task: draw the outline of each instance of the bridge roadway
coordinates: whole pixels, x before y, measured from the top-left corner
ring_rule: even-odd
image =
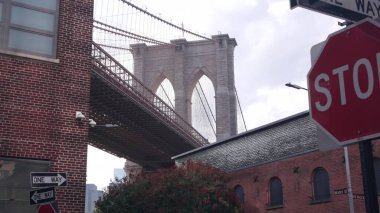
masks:
[[[92,145],[120,157],[123,157],[139,164],[149,169],[168,167],[174,164],[171,157],[209,143],[202,137],[195,129],[177,114],[163,101],[147,88],[125,68],[114,59],[98,45],[93,42],[92,57],[90,107],[90,118],[97,122],[96,127],[90,127],[89,135]]]

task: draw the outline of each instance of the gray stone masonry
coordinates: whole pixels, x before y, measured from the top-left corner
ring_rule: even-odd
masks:
[[[205,74],[211,81],[215,89],[216,119],[216,134],[217,142],[237,134],[237,115],[234,78],[234,49],[237,44],[234,39],[225,34],[212,36],[212,40],[193,41],[189,42],[184,39],[172,40],[171,45],[149,46],[145,44],[137,44],[131,45],[134,61],[134,74],[138,78],[149,88],[155,92],[163,80],[167,78],[173,86],[175,93],[175,111],[191,124],[191,100],[193,89],[200,78]]]

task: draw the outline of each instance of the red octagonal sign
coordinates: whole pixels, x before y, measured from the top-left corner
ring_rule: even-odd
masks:
[[[371,139],[380,136],[380,28],[379,24],[371,20],[365,20],[335,33],[329,36],[316,62],[308,73],[309,99],[310,111],[312,119],[330,136],[343,145],[367,139]]]

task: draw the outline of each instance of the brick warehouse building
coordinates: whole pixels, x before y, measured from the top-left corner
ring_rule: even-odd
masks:
[[[344,190],[347,186],[344,155],[343,148],[330,151],[321,152],[318,148],[317,129],[314,123],[310,120],[308,112],[303,112],[252,130],[219,142],[173,157],[178,164],[187,160],[200,161],[210,164],[227,172],[231,178],[230,184],[244,203],[245,210],[249,213],[262,213],[266,212],[281,213],[338,213],[349,212],[348,196]],[[355,212],[365,212],[365,204],[363,198],[363,192],[359,150],[358,145],[349,145],[348,150]],[[380,184],[380,145],[377,141],[373,145],[376,180]],[[380,191],[378,186],[377,191]]]
[[[93,0],[83,0],[79,1],[67,0],[34,1],[18,0],[0,0],[0,212],[35,212],[36,206],[29,206],[29,196],[30,184],[29,171],[36,171],[67,172],[68,186],[57,188],[57,198],[60,212],[84,212],[86,172],[86,164],[88,137],[88,126],[75,121],[75,112],[80,111],[87,115],[89,111],[90,74],[93,10]]]

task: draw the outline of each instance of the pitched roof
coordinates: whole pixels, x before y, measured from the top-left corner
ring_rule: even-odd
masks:
[[[177,162],[184,162],[188,160],[199,161],[210,164],[225,171],[229,172],[280,160],[299,155],[318,150],[317,135],[316,125],[310,120],[308,111],[306,111],[257,128],[222,141],[198,148],[193,150],[173,157]]]

